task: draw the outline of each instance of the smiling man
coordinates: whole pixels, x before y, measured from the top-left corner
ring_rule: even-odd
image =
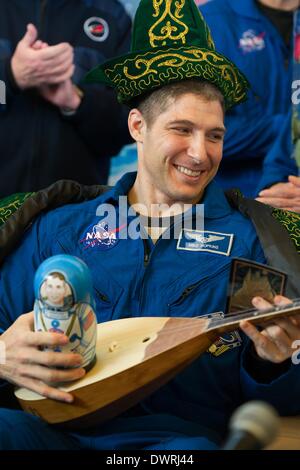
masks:
[[[221,93],[211,84],[194,80],[175,83],[156,91],[137,108],[130,111],[129,118],[129,127],[132,137],[137,141],[138,155],[138,174],[134,185],[129,193],[130,203],[144,203],[150,213],[151,205],[158,203],[171,206],[175,204],[195,204],[200,201],[205,188],[215,175],[222,157],[223,138],[225,133],[224,120],[224,101]],[[146,110],[151,108],[151,114]]]
[[[39,346],[64,344],[67,340],[65,336],[33,331],[33,316],[31,311],[34,299],[32,285],[35,271],[43,259],[58,253],[74,254],[84,260],[92,271],[98,322],[139,316],[195,317],[225,310],[231,260],[235,256],[263,263],[267,261],[252,222],[229,204],[223,192],[213,180],[221,160],[224,134],[224,110],[242,101],[246,96],[247,80],[230,61],[215,51],[210,33],[193,0],[142,0],[137,12],[131,54],[107,63],[90,73],[88,81],[100,80],[117,89],[119,100],[130,104],[129,129],[138,147],[138,172],[124,175],[114,188],[87,202],[67,205],[43,214],[27,231],[22,241],[2,267],[0,289],[0,339],[6,346],[6,363],[0,366],[0,378],[62,402],[72,402],[73,396],[54,385],[81,378],[85,372],[79,365],[81,356],[39,350]],[[240,329],[218,339],[215,345],[173,380],[119,417],[81,433],[63,432],[22,411],[0,410],[0,449],[156,449],[216,449],[222,441],[231,412],[244,401],[259,398],[272,403],[283,414],[299,413],[300,376],[297,365],[291,363],[292,343],[300,337],[300,319],[291,317],[267,325],[260,331],[248,322],[243,322]],[[138,237],[123,237],[124,223],[116,227],[98,211],[112,206],[118,215],[138,219]],[[203,215],[202,207],[205,213],[203,230],[194,230],[194,225]],[[256,297],[253,302],[257,308],[269,305],[264,299]],[[181,225],[183,215],[191,223],[188,229]],[[101,236],[92,237],[95,227],[102,227]],[[275,303],[281,304],[288,301],[282,297],[275,297]],[[113,232],[113,243],[106,243]],[[126,198],[125,208],[120,198]]]

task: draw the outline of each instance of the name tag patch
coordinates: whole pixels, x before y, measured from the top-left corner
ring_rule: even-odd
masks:
[[[199,251],[210,252],[224,255],[229,256],[232,246],[234,234],[229,234],[216,232],[204,231],[200,231],[188,229],[183,229],[180,234],[177,245],[177,250],[195,251]]]

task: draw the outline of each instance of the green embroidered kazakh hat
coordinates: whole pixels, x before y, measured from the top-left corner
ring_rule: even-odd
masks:
[[[100,82],[117,89],[119,103],[127,103],[134,98],[160,87],[171,83],[189,79],[196,79],[208,81],[217,86],[224,96],[226,109],[245,100],[249,84],[246,78],[230,60],[216,51],[209,29],[196,5],[193,0],[141,0],[134,20],[131,52],[126,55],[107,62],[97,67],[87,74],[85,82],[90,83]]]

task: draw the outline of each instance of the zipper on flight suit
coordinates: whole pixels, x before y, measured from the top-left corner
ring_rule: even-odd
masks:
[[[96,293],[96,296],[103,302],[108,304],[111,303],[109,298],[104,294],[97,289],[95,287],[94,289]]]
[[[200,281],[196,283],[192,285],[191,285],[184,289],[184,290],[181,294],[179,298],[172,304],[168,304],[168,306],[175,305],[179,304],[180,303],[185,300],[186,296],[187,298],[191,292],[198,286],[201,281]]]
[[[144,254],[144,267],[146,268],[149,262],[151,251],[149,244],[146,239],[143,238]]]
[[[144,250],[144,267],[146,271],[146,269],[149,263],[151,254],[151,247],[147,238],[142,238]],[[143,302],[144,290],[144,280],[145,272],[141,283],[140,303],[140,306]],[[157,240],[153,249],[154,251],[157,246],[162,238],[162,236],[160,236]],[[171,223],[168,229],[169,230],[170,230],[176,225],[173,223]]]
[[[179,297],[174,302],[168,303],[168,307],[175,307],[181,304],[191,293],[208,279],[212,277],[213,276],[205,276],[205,277],[201,279],[197,282],[189,286],[184,289]],[[213,274],[214,278],[222,273],[228,268],[228,264],[225,264]]]

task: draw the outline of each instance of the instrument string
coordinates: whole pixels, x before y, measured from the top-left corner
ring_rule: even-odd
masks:
[[[153,331],[157,334],[164,333],[168,335],[172,333],[182,332],[190,330],[193,326],[203,328],[199,333],[203,333],[228,325],[229,327],[231,323],[238,323],[242,320],[248,320],[261,318],[266,321],[268,321],[268,317],[274,315],[282,316],[286,313],[291,314],[295,311],[295,314],[300,313],[300,298],[292,300],[294,301],[284,306],[275,306],[262,310],[254,309],[256,308],[243,310],[233,313],[227,314],[224,316],[216,318],[210,318],[210,315],[206,315],[195,317],[165,317],[171,320],[182,320],[182,323],[191,320],[188,325],[186,324],[170,327],[164,330],[165,324],[160,331]],[[135,328],[135,334],[145,334],[145,337],[151,334],[151,328],[149,328],[149,333],[144,330],[144,328]],[[143,340],[146,346],[148,341]],[[195,325],[192,325],[193,321],[195,321]],[[146,319],[150,317],[142,317]],[[203,323],[199,321],[203,319]]]
[[[219,318],[213,318],[210,326],[216,327],[219,326],[224,326],[229,323],[243,320],[248,319],[254,319],[266,317],[267,321],[268,316],[277,315],[277,314],[281,316],[285,313],[288,313],[293,310],[297,310],[300,306],[300,298],[296,298],[290,303],[285,305],[279,306],[273,306],[267,309],[261,310],[255,309],[251,309],[243,310],[227,314],[223,317]]]

